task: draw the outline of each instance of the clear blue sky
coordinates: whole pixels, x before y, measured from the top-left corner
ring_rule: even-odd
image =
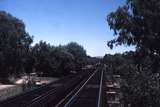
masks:
[[[34,43],[36,43],[40,41],[41,40],[46,41],[53,45],[66,44],[69,42],[74,41],[78,43],[84,47],[87,51],[87,54],[93,56],[102,56],[106,53],[111,53],[111,54],[119,52],[123,52],[130,49],[123,46],[121,47],[115,48],[111,51],[106,45],[107,41],[111,40],[113,37],[113,33],[109,28],[106,21],[106,17],[110,12],[115,10],[118,6],[123,4],[125,0],[0,0],[0,10],[4,10],[10,13],[18,18],[23,20],[26,25],[26,29],[29,34],[34,36]]]

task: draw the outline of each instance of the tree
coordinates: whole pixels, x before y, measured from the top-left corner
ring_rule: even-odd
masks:
[[[47,42],[40,41],[40,42],[36,44],[32,47],[32,52],[31,50],[34,62],[33,68],[35,73],[36,72],[39,74],[44,73],[42,74],[47,74],[48,76],[53,74],[52,71],[53,73],[53,68],[52,64],[53,60],[52,62],[53,59],[50,54],[51,54],[51,52],[54,47],[53,47],[49,44],[45,43]],[[32,70],[31,72],[33,72]]]
[[[127,72],[123,73],[120,75],[125,75],[125,73],[127,73],[127,76],[122,76],[122,79],[126,81],[122,84],[122,90],[124,95],[126,107],[130,106],[131,107],[159,107],[160,105],[160,98],[159,96],[160,94],[158,90],[160,89],[160,82],[159,84],[160,72],[159,66],[160,64],[160,28],[159,30],[160,23],[159,18],[160,20],[160,1],[158,0],[127,0],[124,6],[119,7],[115,12],[112,12],[108,15],[107,20],[110,27],[110,28],[114,30],[115,39],[111,40],[106,44],[111,48],[113,48],[113,46],[121,45],[125,45],[129,46],[133,45],[136,47],[136,51],[134,55],[133,56],[134,63],[130,64],[135,67],[134,68],[131,72]]]
[[[70,73],[70,71],[74,70],[75,66],[74,63],[74,56],[70,53],[69,53],[65,47],[66,46],[58,46],[56,47],[46,43],[47,42],[40,41],[39,43],[35,44],[32,48],[32,54],[34,61],[33,67],[35,72],[37,72],[39,74],[43,74],[43,76],[60,76],[69,75]]]
[[[32,42],[32,37],[25,31],[25,27],[24,23],[20,20],[7,13],[3,11],[0,11],[0,76],[4,78],[6,78],[9,74],[18,73],[24,71],[24,70],[23,66],[25,62],[26,64],[26,57],[24,57],[29,51],[30,45]]]
[[[75,58],[75,62],[74,62],[76,65],[76,69],[79,70],[86,64],[86,59],[87,57],[86,52],[83,47],[76,43],[76,42],[72,42],[66,45],[66,47],[67,51],[72,54]]]
[[[33,38],[27,33],[25,29],[25,25],[22,21],[11,15],[10,14],[3,11],[0,11],[0,78],[5,78],[6,80],[9,75],[13,74],[17,76],[17,74],[25,73],[29,74],[33,72],[35,72],[38,74],[42,74],[43,72],[43,76],[58,76],[56,75],[62,76],[67,75],[71,73],[70,71],[77,70],[81,70],[82,66],[86,64],[86,60],[85,58],[87,57],[86,52],[83,47],[78,44],[74,42],[72,42],[64,46],[53,46],[45,42],[41,41],[33,46],[31,46],[32,41],[33,43]]]
[[[75,69],[75,65],[74,60],[75,62],[75,57],[69,52],[67,50],[65,47],[66,46],[58,46],[58,48],[57,46],[53,52],[53,55],[55,59],[55,68],[56,68],[55,72],[60,75],[68,75],[72,72],[69,71],[74,71]]]
[[[127,0],[126,4],[124,6],[120,7],[114,12],[110,13],[107,18],[108,23],[110,27],[110,28],[114,30],[114,34],[118,36],[114,39],[108,42],[108,46],[112,48],[114,44],[116,45],[120,45],[125,44],[131,46],[129,45],[134,45],[136,46],[136,50],[140,53],[142,57],[145,55],[160,55],[160,42],[159,44],[160,38],[160,28],[159,30],[160,22],[159,20],[160,16],[160,12],[159,14],[160,8],[159,9],[160,3],[160,1],[158,0]]]

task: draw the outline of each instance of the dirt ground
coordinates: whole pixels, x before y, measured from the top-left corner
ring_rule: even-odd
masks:
[[[31,77],[32,80],[38,85],[47,84],[51,82],[53,82],[57,80],[58,80],[58,78],[46,77]],[[26,84],[28,82],[27,77],[23,77],[19,79],[18,79],[14,82],[14,86],[13,84],[9,84],[5,85],[6,84],[0,84],[0,90],[8,89],[9,88],[13,87],[17,85]]]
[[[0,85],[0,90],[5,90],[3,89],[14,87],[16,85]]]

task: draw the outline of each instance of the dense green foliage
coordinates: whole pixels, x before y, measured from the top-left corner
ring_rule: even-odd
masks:
[[[115,33],[115,35],[117,35],[119,36],[115,39],[107,43],[111,48],[113,44],[119,45],[123,44],[132,45],[136,45],[136,47],[137,51],[141,51],[141,53],[146,54],[160,54],[160,44],[159,46],[160,36],[159,38],[160,31],[159,27],[160,23],[159,18],[160,20],[160,10],[159,5],[160,7],[160,1],[158,0],[127,0],[127,3],[123,6],[118,8],[116,11],[109,14],[107,19],[111,29],[113,29]]]
[[[25,26],[23,22],[12,16],[11,15],[4,12],[0,12],[0,75],[1,77],[5,77],[9,74],[6,73],[8,72],[12,74],[12,73],[16,73],[19,71],[23,71],[23,66],[26,62],[27,55],[29,51],[30,45],[32,42],[32,37],[30,37],[28,33],[25,30]]]
[[[160,62],[160,28],[159,30],[160,23],[159,18],[160,20],[160,1],[158,0],[127,0],[125,5],[120,7],[114,12],[110,13],[107,18],[108,23],[111,29],[114,30],[115,39],[112,40],[108,42],[108,46],[113,49],[113,46],[122,45],[126,45],[128,46],[133,45],[136,47],[136,51],[134,52],[125,53],[121,55],[119,54],[113,56],[111,55],[106,55],[104,58],[104,63],[108,63],[108,70],[113,74],[120,74],[122,79],[122,89],[125,107],[159,107],[160,105],[160,91],[159,93],[160,87],[160,66],[159,68]]]
[[[120,7],[114,12],[110,13],[107,18],[108,23],[111,29],[114,30],[114,33],[116,37],[112,40],[108,42],[108,46],[111,48],[115,45],[134,45],[136,48],[137,57],[144,59],[144,56],[149,56],[153,62],[153,67],[155,73],[158,68],[157,67],[160,63],[159,64],[160,56],[160,42],[159,44],[160,38],[160,28],[159,30],[160,23],[159,18],[160,20],[160,1],[158,0],[127,0],[125,5]]]
[[[76,71],[78,72],[84,66],[88,63],[90,63],[93,61],[89,60],[93,58],[87,56],[85,51],[83,47],[78,44],[74,42],[72,42],[66,45],[61,46],[53,46],[43,41],[39,41],[41,42],[34,44],[36,45],[31,45],[33,38],[26,32],[24,23],[20,20],[7,13],[3,11],[0,11],[0,79],[5,78],[5,79],[10,75],[20,75],[18,74],[26,73],[31,74],[29,73],[35,72],[40,75],[43,76],[62,76],[70,74],[71,71]]]
[[[124,103],[125,107],[159,107],[160,105],[160,91],[159,93],[160,85],[159,87],[160,83],[159,73],[153,73],[151,64],[152,62],[150,58],[151,57],[146,57],[145,60],[141,61],[141,64],[140,69],[139,71],[138,65],[135,59],[136,57],[135,53],[133,52],[127,52],[123,54],[107,55],[103,58],[103,64],[104,62],[107,66],[107,74],[109,75],[113,75],[117,74],[121,76],[122,81],[121,82],[121,90],[123,94],[123,98],[122,100]]]

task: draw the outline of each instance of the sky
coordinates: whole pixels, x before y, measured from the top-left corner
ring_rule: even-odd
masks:
[[[56,46],[61,45],[59,44],[64,45],[70,42],[76,42],[81,45],[86,49],[88,55],[93,56],[103,56],[107,53],[108,54],[121,53],[130,50],[134,50],[134,48],[132,47],[127,47],[123,46],[117,47],[113,49],[112,50],[107,47],[107,41],[108,41],[114,38],[113,36],[113,32],[109,27],[106,20],[106,16],[111,12],[116,10],[119,6],[124,4],[124,0],[0,0],[0,10],[4,10],[4,11],[8,12],[19,19],[23,20],[26,26],[26,31],[32,36],[34,36],[34,42],[33,44],[37,43],[41,40],[45,41],[51,44]]]

